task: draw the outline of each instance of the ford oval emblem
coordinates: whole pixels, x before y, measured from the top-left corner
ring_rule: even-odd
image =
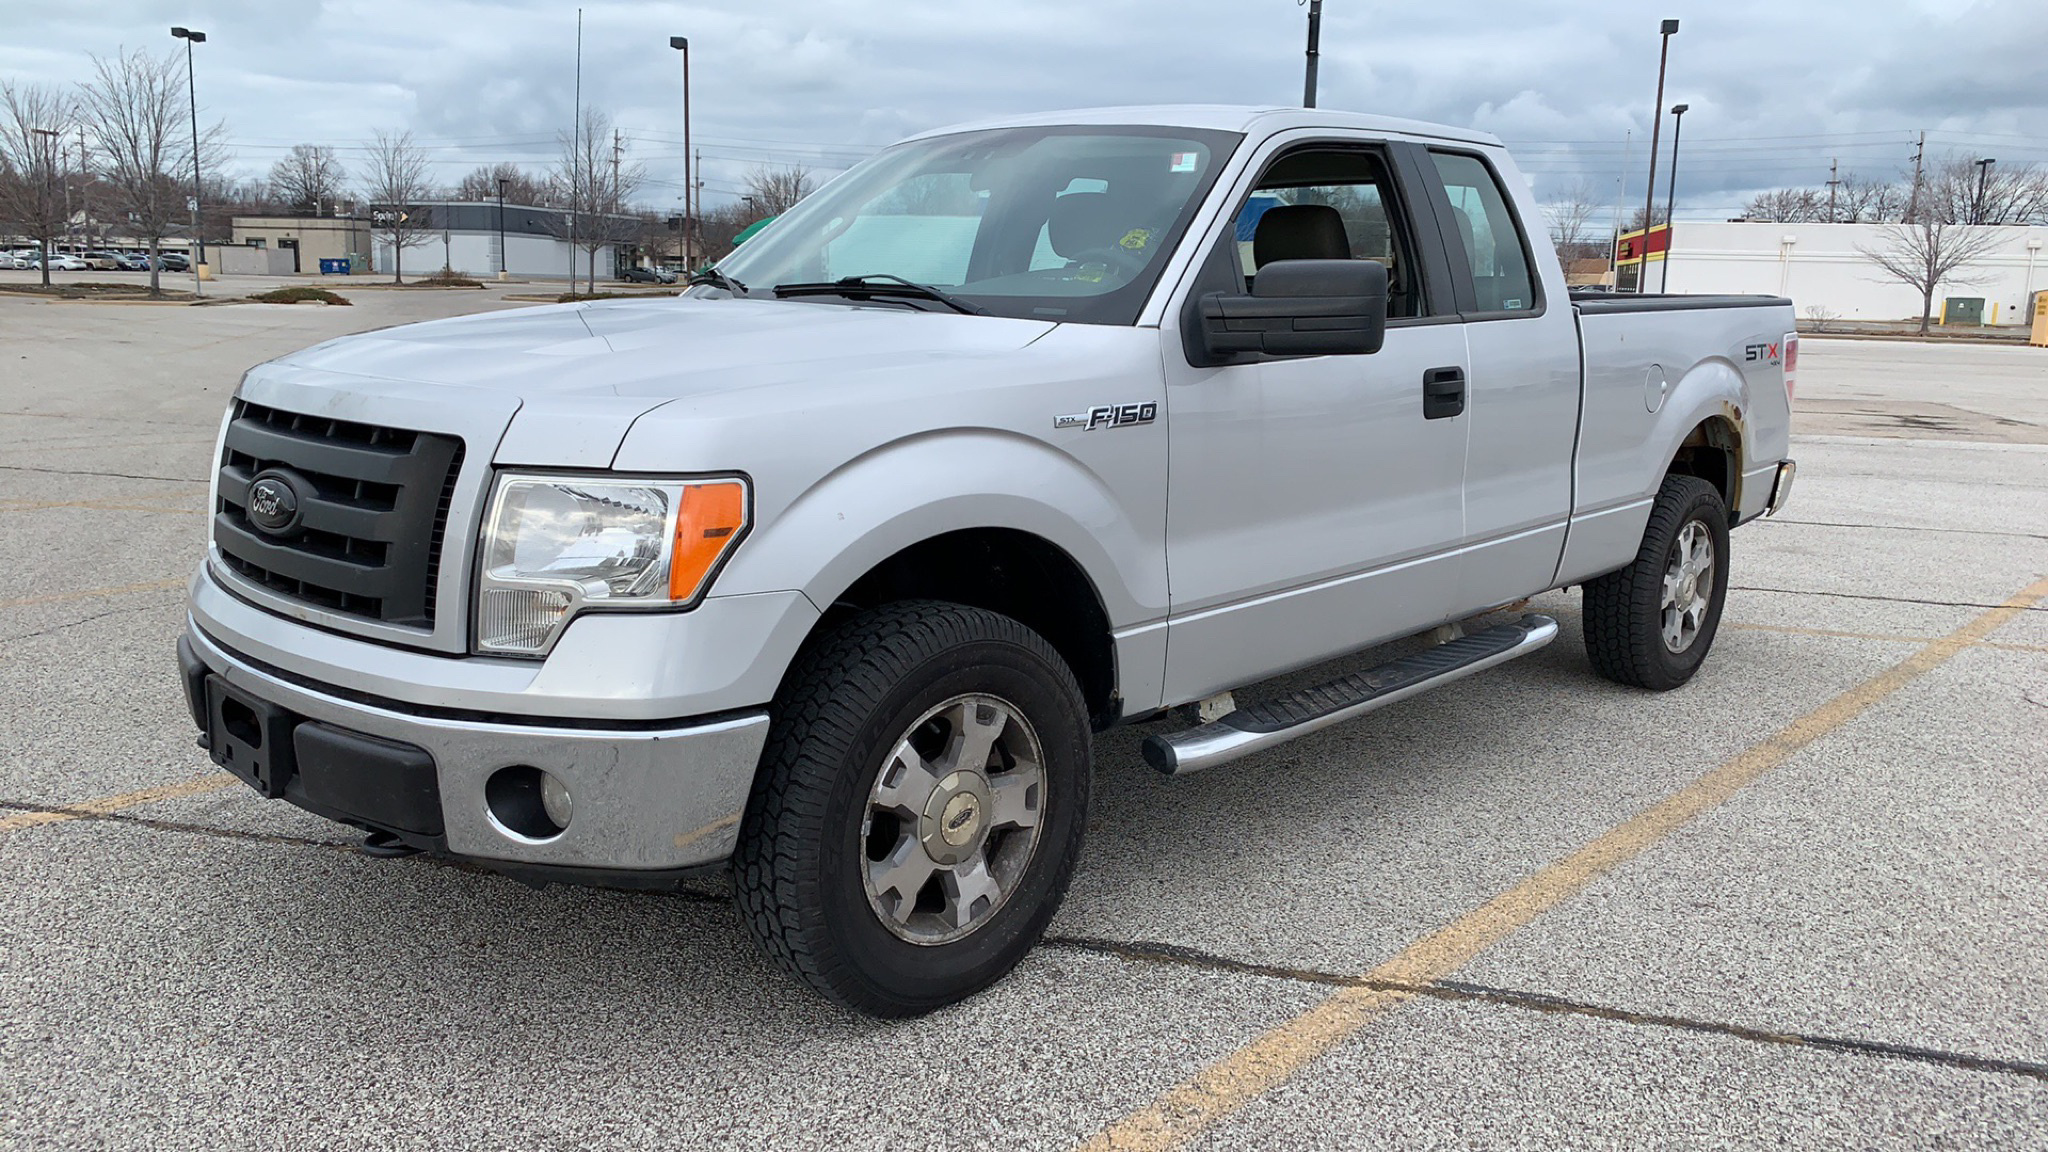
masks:
[[[259,531],[271,536],[284,536],[299,527],[302,510],[300,493],[292,475],[278,470],[260,473],[250,485],[246,509],[249,522]]]

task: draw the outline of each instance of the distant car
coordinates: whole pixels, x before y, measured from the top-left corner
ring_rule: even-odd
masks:
[[[120,254],[108,251],[89,251],[78,257],[92,270],[115,271],[123,269]]]
[[[644,268],[629,268],[620,272],[617,278],[622,281],[638,283],[656,283],[660,284],[673,283],[675,279],[674,275],[660,270]]]
[[[93,267],[83,259],[77,256],[65,254],[52,256],[49,261],[48,266],[50,270],[73,271],[87,271]]]
[[[0,255],[0,268],[15,269],[30,269],[36,267],[32,257],[9,253]]]
[[[120,269],[128,271],[149,271],[150,264],[146,254],[136,253],[123,253],[118,256]]]
[[[190,267],[189,257],[182,253],[167,252],[158,254],[158,265],[161,270],[179,272],[189,271]]]

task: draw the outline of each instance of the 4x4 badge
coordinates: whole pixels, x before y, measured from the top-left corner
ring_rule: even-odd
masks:
[[[1155,422],[1158,406],[1156,402],[1140,403],[1094,407],[1087,412],[1055,417],[1054,429],[1078,428],[1088,430],[1104,427],[1114,428],[1148,424]]]

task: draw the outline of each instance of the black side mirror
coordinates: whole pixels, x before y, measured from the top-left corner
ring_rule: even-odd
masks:
[[[1212,293],[1200,299],[1204,347],[1217,360],[1240,352],[1292,357],[1377,353],[1383,345],[1387,317],[1388,277],[1386,266],[1370,260],[1284,260],[1271,262],[1257,272],[1251,295]]]

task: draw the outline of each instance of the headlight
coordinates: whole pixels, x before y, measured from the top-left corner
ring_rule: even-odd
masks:
[[[506,474],[499,476],[485,520],[479,588],[477,651],[533,655],[547,651],[565,623],[581,609],[687,608],[700,598],[719,564],[746,530],[747,487],[738,477],[695,481],[636,478]]]

